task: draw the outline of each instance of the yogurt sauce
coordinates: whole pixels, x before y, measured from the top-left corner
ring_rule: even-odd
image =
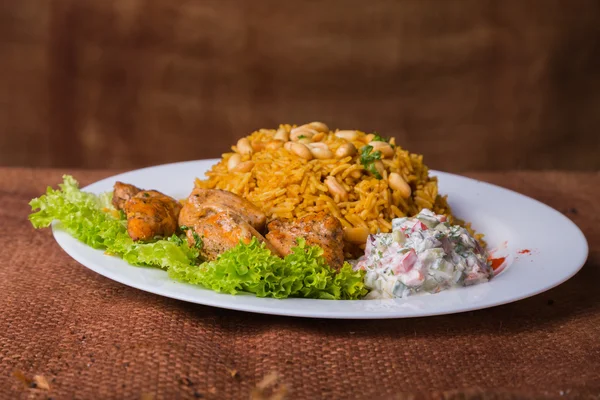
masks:
[[[399,218],[392,221],[392,233],[380,233],[368,237],[364,256],[358,259],[355,268],[366,270],[365,286],[372,291],[364,299],[379,299],[400,298],[423,293],[436,293],[453,287],[466,286],[488,281],[493,275],[488,253],[467,230],[459,226],[448,223],[444,215],[438,215],[427,209],[423,209],[419,214],[412,218]]]

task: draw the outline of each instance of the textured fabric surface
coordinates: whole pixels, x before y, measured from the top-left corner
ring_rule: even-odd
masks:
[[[590,257],[581,272],[563,285],[532,298],[496,308],[448,316],[380,321],[339,321],[300,319],[250,314],[190,304],[149,294],[114,282],[91,271],[71,259],[56,245],[49,230],[35,231],[27,221],[28,201],[59,181],[64,170],[0,169],[0,399],[108,399],[169,399],[173,398],[236,399],[265,398],[256,387],[272,371],[278,374],[276,394],[285,389],[289,399],[331,399],[510,398],[598,398],[600,391],[600,209],[600,174],[548,172],[476,173],[470,175],[535,197],[561,211],[583,228],[590,245]],[[115,171],[69,171],[84,184],[111,175]],[[49,391],[38,376],[36,385],[28,381],[38,374],[48,381]]]

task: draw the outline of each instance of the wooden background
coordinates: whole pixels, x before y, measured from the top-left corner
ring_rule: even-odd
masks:
[[[479,169],[600,169],[600,3],[593,0],[487,1],[483,0],[375,1],[351,0],[299,1],[267,0],[8,0],[0,2],[0,165],[130,168],[173,161],[220,156],[240,136],[262,127],[275,127],[279,122],[302,123],[319,119],[333,127],[375,130],[387,136],[394,135],[405,148],[425,154],[427,163],[434,168],[455,171]]]

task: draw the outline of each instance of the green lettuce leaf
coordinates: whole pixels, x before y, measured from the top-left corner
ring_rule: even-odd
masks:
[[[194,263],[198,256],[198,252],[190,247],[177,236],[151,243],[144,243],[134,242],[127,233],[125,216],[113,208],[111,204],[111,193],[106,193],[99,196],[81,191],[76,180],[72,177],[65,175],[58,191],[48,187],[46,194],[33,200],[29,203],[33,211],[28,218],[35,228],[48,227],[54,220],[58,221],[58,227],[64,230],[72,236],[90,246],[97,249],[105,249],[106,253],[120,257],[130,264],[154,266],[166,269],[172,266],[190,265]]]
[[[220,255],[217,260],[204,263],[199,266],[176,267],[169,269],[169,275],[175,279],[201,285],[216,291],[234,294],[241,292],[250,292],[259,297],[272,297],[276,298],[299,297],[325,299],[359,299],[367,293],[363,281],[364,271],[354,271],[348,263],[337,273],[330,268],[322,256],[323,250],[316,246],[306,246],[304,239],[298,239],[298,245],[291,254],[282,259],[272,254],[265,245],[255,238],[248,244],[241,243],[236,247]]]
[[[368,292],[363,283],[364,271],[354,271],[348,263],[337,273],[330,268],[323,257],[323,250],[317,246],[307,246],[304,240],[300,239],[290,255],[282,259],[274,255],[255,238],[248,244],[242,243],[221,255],[217,260],[198,264],[198,249],[188,246],[187,241],[176,235],[150,243],[135,242],[127,235],[125,215],[112,207],[110,192],[99,196],[81,191],[76,180],[66,174],[59,190],[48,188],[46,194],[31,201],[32,213],[28,218],[35,228],[47,227],[54,221],[58,221],[58,226],[77,239],[96,249],[105,249],[107,254],[118,256],[130,264],[160,267],[168,271],[170,278],[198,285],[220,292],[235,294],[239,292],[249,292],[261,297],[285,298],[290,297],[300,297],[324,299],[359,299]]]

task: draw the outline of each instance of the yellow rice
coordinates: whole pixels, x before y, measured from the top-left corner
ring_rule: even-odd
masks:
[[[370,138],[363,132],[358,131],[358,140],[351,141],[359,151],[355,156],[338,159],[313,159],[308,161],[283,148],[272,150],[264,149],[264,145],[273,140],[277,129],[262,129],[247,136],[254,150],[253,155],[242,155],[242,161],[251,161],[255,164],[249,172],[229,172],[228,161],[237,151],[236,146],[232,146],[232,152],[223,154],[222,159],[207,172],[205,180],[196,179],[196,187],[227,190],[242,196],[262,209],[270,219],[278,218],[289,219],[320,211],[325,211],[337,217],[345,228],[368,228],[370,233],[390,232],[392,218],[416,215],[422,208],[428,208],[439,214],[444,214],[454,220],[445,197],[438,194],[437,178],[428,175],[428,168],[423,163],[423,156],[410,153],[399,146],[394,146],[394,157],[382,159],[385,169],[382,179],[378,179],[364,169],[360,162],[360,149],[366,145]],[[404,199],[401,193],[388,185],[387,177],[393,172],[397,173],[411,186],[411,195]],[[348,198],[343,200],[329,192],[324,180],[331,175],[348,191]],[[334,153],[347,140],[335,137],[335,131],[329,131],[322,140]],[[285,124],[278,127],[288,132],[296,126]],[[361,175],[352,174],[359,170]]]

